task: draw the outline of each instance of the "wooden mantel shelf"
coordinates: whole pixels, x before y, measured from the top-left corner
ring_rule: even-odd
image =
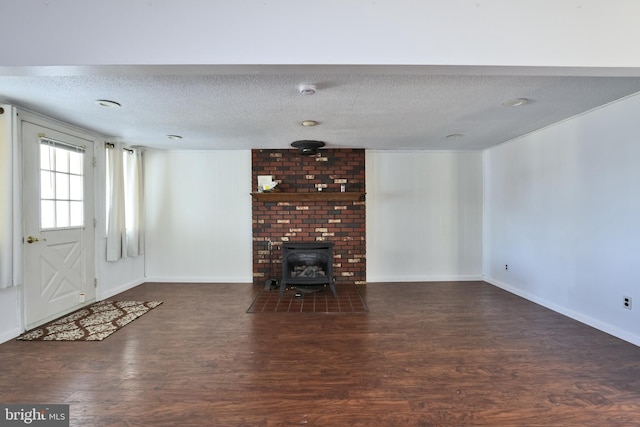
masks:
[[[324,191],[322,192],[254,192],[250,195],[259,201],[266,202],[284,202],[313,201],[363,201],[366,193],[362,192],[336,192]]]

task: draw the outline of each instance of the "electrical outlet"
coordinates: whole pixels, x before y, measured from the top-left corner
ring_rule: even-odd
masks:
[[[629,310],[633,309],[632,308],[632,298],[627,296],[623,296],[623,307]]]
[[[84,292],[79,294],[79,303],[84,303],[86,298],[86,294]]]

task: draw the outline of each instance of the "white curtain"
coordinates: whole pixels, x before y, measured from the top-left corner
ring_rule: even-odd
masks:
[[[106,257],[107,261],[116,261],[126,255],[126,250],[123,250],[125,242],[124,180],[123,167],[123,151],[120,143],[107,145],[106,154],[106,220],[107,226],[106,235]]]
[[[144,243],[143,224],[143,207],[142,152],[136,150],[124,149],[120,143],[108,145],[106,157],[107,161],[106,174],[107,186],[106,191],[107,201],[107,261],[116,261],[121,258],[134,257],[143,254]]]
[[[10,123],[11,119],[9,112],[5,107],[3,112],[0,116],[0,290],[13,286],[13,181],[12,176],[13,172],[12,161],[12,135]]]
[[[142,152],[135,150],[124,150],[124,205],[125,209],[126,249],[124,256],[137,256],[143,254],[144,241],[143,234],[143,201],[142,168]]]

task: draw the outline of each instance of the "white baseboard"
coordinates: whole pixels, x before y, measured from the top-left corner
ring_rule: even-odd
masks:
[[[135,287],[147,281],[146,279],[140,279],[122,285],[116,288],[110,289],[103,292],[99,292],[96,299],[98,301],[104,300],[114,296],[120,293]]]
[[[463,275],[459,276],[409,276],[405,277],[393,276],[387,276],[367,277],[366,283],[382,283],[386,282],[390,283],[403,282],[438,282],[461,281],[480,281],[484,280],[483,275]]]
[[[254,279],[250,276],[242,276],[226,277],[208,276],[204,277],[192,276],[149,276],[145,278],[146,282],[178,283],[252,283]]]
[[[535,303],[563,315],[613,336],[640,347],[640,336],[614,326],[584,314],[571,310],[530,293],[514,287],[503,282],[486,277],[485,276],[484,281],[497,287]]]
[[[14,339],[18,337],[22,332],[19,327],[14,329],[6,331],[1,334],[0,335],[0,344]]]

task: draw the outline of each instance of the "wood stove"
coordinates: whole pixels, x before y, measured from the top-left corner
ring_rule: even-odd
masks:
[[[282,277],[280,283],[279,297],[282,297],[284,291],[288,285],[296,285],[296,287],[308,289],[316,287],[329,286],[335,298],[337,298],[333,274],[333,242],[282,242]]]

